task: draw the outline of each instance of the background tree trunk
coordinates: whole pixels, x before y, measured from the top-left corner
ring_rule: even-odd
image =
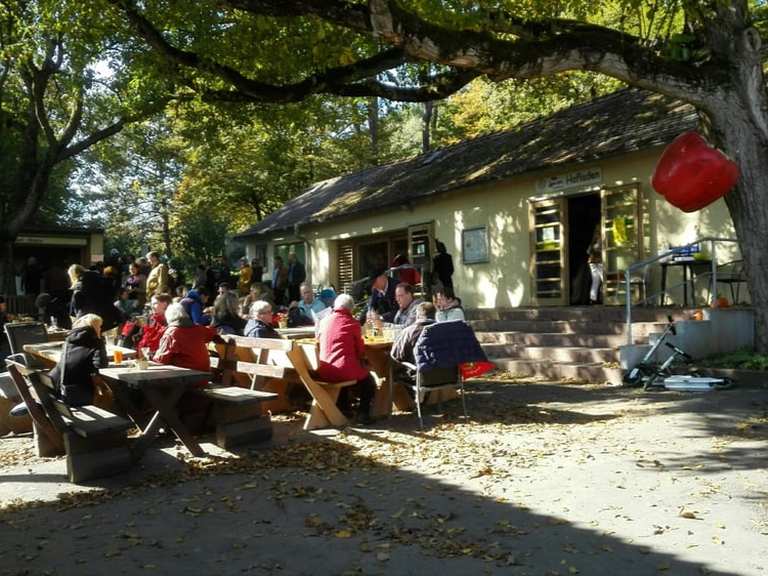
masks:
[[[3,239],[0,243],[0,248],[2,252],[0,255],[0,294],[9,295],[16,295],[16,291],[15,272],[13,254],[13,240]]]
[[[379,98],[374,96],[368,99],[367,109],[368,125],[370,137],[370,143],[371,165],[379,165]]]
[[[424,102],[422,116],[422,152],[425,153],[431,149],[431,135],[433,115],[435,105],[432,101]]]

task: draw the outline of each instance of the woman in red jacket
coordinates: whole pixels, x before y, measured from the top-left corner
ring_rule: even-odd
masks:
[[[210,370],[210,362],[207,344],[218,336],[215,327],[195,325],[181,304],[170,304],[164,314],[168,325],[160,341],[158,349],[153,359],[157,362],[206,372]]]
[[[358,415],[363,422],[369,422],[371,404],[376,388],[375,382],[365,365],[365,350],[360,323],[351,314],[355,302],[350,295],[342,294],[335,299],[333,312],[321,322],[319,330],[319,341],[320,347],[318,373],[321,380],[329,382],[356,380],[360,395]],[[343,412],[348,406],[347,390],[349,386],[341,389],[338,403]]]

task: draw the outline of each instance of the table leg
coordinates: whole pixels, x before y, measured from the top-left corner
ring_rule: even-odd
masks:
[[[146,387],[144,392],[148,400],[157,411],[137,443],[135,450],[143,452],[157,435],[162,424],[167,425],[190,452],[195,456],[203,456],[205,453],[199,444],[178,417],[176,405],[186,389],[186,385],[179,387],[169,387],[162,390],[158,388]]]
[[[118,405],[123,408],[128,416],[139,429],[142,433],[148,424],[147,421],[147,413],[142,411],[140,407],[134,401],[126,387],[118,384],[116,385],[106,380],[105,383],[112,393]]]

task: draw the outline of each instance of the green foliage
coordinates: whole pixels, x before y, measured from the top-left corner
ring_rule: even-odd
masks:
[[[768,355],[758,354],[749,349],[743,349],[739,351],[711,356],[701,361],[699,365],[708,367],[717,368],[737,369],[763,371],[768,370]]]

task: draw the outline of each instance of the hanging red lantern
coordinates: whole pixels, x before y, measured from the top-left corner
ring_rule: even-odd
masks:
[[[653,188],[669,202],[685,212],[694,212],[710,204],[730,191],[736,183],[739,175],[738,166],[719,150],[710,146],[697,132],[692,131],[681,134],[666,148],[657,165],[651,180]]]

